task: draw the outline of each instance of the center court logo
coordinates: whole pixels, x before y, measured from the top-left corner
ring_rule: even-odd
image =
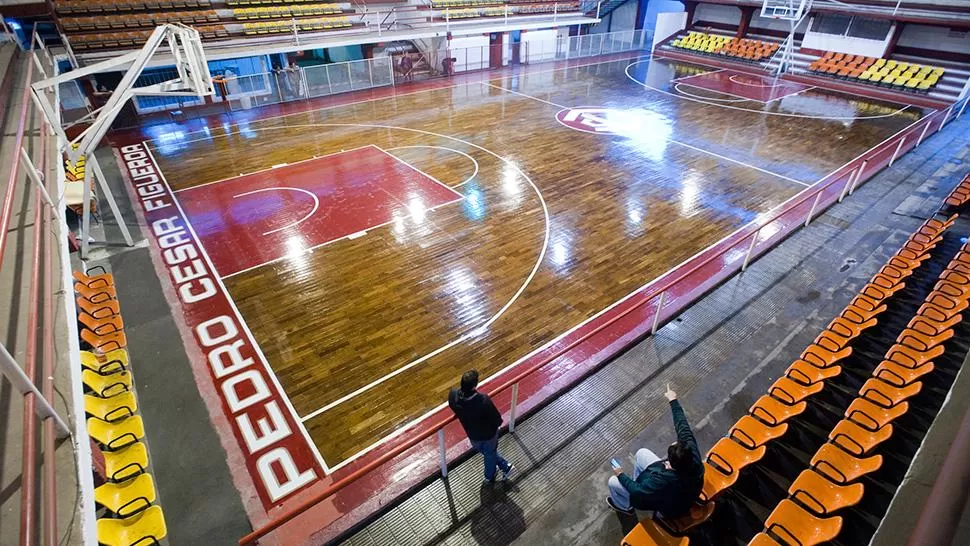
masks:
[[[577,107],[560,110],[556,115],[557,121],[571,129],[598,134],[617,134],[617,122],[624,113],[620,110],[596,107]]]

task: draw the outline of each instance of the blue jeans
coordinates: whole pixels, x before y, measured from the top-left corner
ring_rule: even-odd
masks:
[[[471,446],[477,451],[483,455],[484,461],[484,473],[485,479],[490,481],[494,480],[497,466],[504,472],[508,472],[511,467],[510,463],[501,456],[497,450],[498,436],[496,432],[496,436],[489,440],[480,441],[470,440]]]
[[[629,510],[632,508],[630,502],[630,494],[616,476],[612,476],[608,481],[610,496],[617,507],[624,510]],[[639,475],[649,466],[654,463],[661,460],[658,456],[648,449],[643,448],[638,450],[635,456],[635,464],[632,479],[636,480]]]

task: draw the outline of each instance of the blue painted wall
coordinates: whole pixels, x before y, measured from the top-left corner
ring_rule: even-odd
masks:
[[[654,30],[658,13],[675,12],[680,12],[685,11],[685,6],[682,2],[674,0],[646,0],[647,5],[643,21],[643,29],[651,31]]]

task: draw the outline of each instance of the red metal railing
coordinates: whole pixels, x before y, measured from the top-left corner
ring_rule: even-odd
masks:
[[[15,381],[24,398],[20,531],[20,544],[26,546],[41,544],[52,546],[57,545],[55,467],[54,458],[57,432],[53,409],[48,402],[53,399],[54,318],[53,256],[48,219],[57,215],[42,197],[41,187],[36,184],[31,193],[29,186],[23,189],[27,194],[34,193],[33,244],[27,314],[27,338],[21,379],[26,379],[29,387],[20,382]],[[12,165],[0,207],[0,267],[2,264],[9,233],[8,229],[18,182],[25,173],[32,177],[36,174],[24,171],[30,164],[22,165],[21,155],[32,107],[30,85],[33,81],[34,64],[28,61],[17,126],[12,149]],[[37,424],[41,417],[43,421],[44,471],[42,477],[44,509],[39,512],[37,498]],[[47,169],[48,135],[39,110],[33,113],[37,116],[39,133],[37,151],[39,155],[38,167],[41,174]],[[39,366],[43,378],[42,395],[34,385]],[[10,371],[10,366],[17,366],[5,349],[4,372]],[[37,515],[42,512],[42,527],[37,526]],[[33,55],[34,40],[27,55]],[[43,325],[37,328],[42,314]]]
[[[939,130],[957,108],[958,103],[943,111],[936,111],[912,124],[790,199],[769,215],[767,219],[745,227],[729,236],[730,243],[700,260],[675,276],[644,288],[641,299],[553,353],[522,369],[488,389],[490,396],[494,397],[510,388],[516,389],[521,381],[565,355],[578,346],[648,304],[656,301],[651,331],[655,333],[661,321],[666,296],[676,287],[717,260],[725,261],[718,273],[724,275],[723,265],[728,265],[728,274],[745,269],[754,255],[769,248],[800,225],[808,225],[815,213],[852,193],[862,178],[872,175],[879,167],[868,169],[868,160],[877,158],[895,146],[889,165],[896,159],[904,144],[911,143],[914,148],[923,140],[929,128],[939,120]],[[450,412],[432,421],[424,430],[379,456],[305,501],[291,508],[239,540],[240,545],[252,544],[343,489],[360,478],[401,455],[437,433],[442,444],[442,473],[446,475],[442,429],[457,420]],[[757,245],[759,236],[765,228],[776,222],[783,221],[801,208],[808,208],[804,215],[796,214],[799,220],[767,236],[760,247]],[[737,250],[743,243],[748,243],[743,262],[738,266],[738,260],[723,260],[728,253]],[[672,304],[667,311],[668,318],[691,302],[686,300]],[[513,396],[509,429],[515,426],[515,396]],[[820,201],[825,193],[831,193],[824,203]],[[803,207],[811,200],[811,208]],[[963,107],[969,99],[964,99]]]

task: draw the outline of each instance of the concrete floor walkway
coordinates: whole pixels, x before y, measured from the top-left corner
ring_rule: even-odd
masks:
[[[514,434],[501,437],[500,449],[521,471],[511,483],[481,488],[481,459],[475,456],[455,465],[447,480],[431,479],[411,496],[345,539],[347,545],[500,544],[617,545],[632,522],[623,522],[605,505],[606,482],[611,473],[608,462],[614,456],[630,467],[634,450],[644,446],[661,453],[674,438],[669,412],[661,392],[668,381],[679,394],[704,452],[719,439],[902,243],[913,230],[942,203],[942,198],[970,167],[970,117],[964,116],[914,150],[753,264],[745,273],[735,276],[660,330],[606,365],[518,425]]]

